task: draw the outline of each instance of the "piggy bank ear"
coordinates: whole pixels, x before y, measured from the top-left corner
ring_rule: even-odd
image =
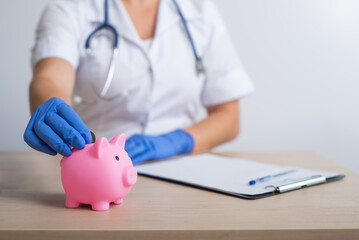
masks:
[[[106,152],[106,148],[107,148],[109,144],[106,138],[102,137],[97,140],[96,141],[94,145],[93,152],[96,158],[101,158],[104,153]]]
[[[125,144],[126,138],[125,134],[118,134],[120,135],[116,135],[110,142],[110,143],[115,145],[117,146],[121,146],[119,147],[124,148]]]

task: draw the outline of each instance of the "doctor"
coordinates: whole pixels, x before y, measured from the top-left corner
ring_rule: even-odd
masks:
[[[126,143],[126,149],[135,164],[152,159],[160,159],[180,154],[206,151],[215,146],[235,138],[239,132],[239,100],[253,91],[253,87],[238,59],[223,22],[212,2],[207,0],[76,0],[51,2],[44,11],[36,32],[36,42],[32,54],[33,77],[30,87],[30,105],[32,116],[24,134],[24,139],[32,148],[51,155],[61,154],[65,156],[71,155],[71,146],[79,150],[92,141],[90,129],[98,136],[111,138],[120,133],[124,133],[129,137]]]

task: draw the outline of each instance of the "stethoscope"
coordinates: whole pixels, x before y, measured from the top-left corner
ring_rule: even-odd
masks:
[[[86,103],[88,104],[95,103],[98,98],[106,101],[110,101],[116,98],[126,96],[129,92],[124,91],[114,96],[110,97],[106,97],[106,95],[112,82],[115,70],[116,62],[119,52],[118,45],[118,37],[119,35],[115,27],[109,23],[108,18],[108,0],[105,0],[104,5],[104,22],[93,31],[90,33],[85,42],[85,48],[86,58],[88,59],[92,53],[90,45],[92,37],[98,32],[104,29],[108,29],[112,33],[114,37],[112,54],[108,72],[105,83],[102,89],[99,93],[96,88],[91,74],[89,74],[90,78],[91,84],[97,95],[97,99],[93,102],[84,102],[81,97],[77,96],[74,97],[74,102],[79,103]],[[187,22],[176,0],[172,0],[173,3],[177,10],[182,22],[191,45],[192,50],[195,58],[195,67],[198,74],[204,71],[204,69],[201,57],[199,57],[191,34],[188,27]]]

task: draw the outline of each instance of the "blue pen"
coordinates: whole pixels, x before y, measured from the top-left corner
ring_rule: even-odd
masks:
[[[291,170],[290,170],[280,173],[274,175],[270,175],[266,176],[253,180],[249,181],[249,185],[256,185],[254,184],[264,182],[268,181],[273,178],[281,176],[287,174],[291,173],[295,171],[297,171],[293,169]]]

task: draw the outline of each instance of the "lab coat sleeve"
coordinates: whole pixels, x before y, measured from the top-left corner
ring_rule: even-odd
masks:
[[[78,14],[80,16],[79,1],[54,1],[49,3],[43,12],[36,31],[36,36],[35,45],[32,50],[31,64],[33,69],[37,62],[44,58],[53,57],[61,58],[69,62],[76,69],[79,63],[80,50],[79,49],[79,27]]]
[[[205,69],[205,81],[202,93],[202,102],[204,106],[211,106],[242,98],[246,96],[254,91],[254,87],[246,72],[238,58],[237,54],[223,21],[215,7],[211,1],[207,1],[205,20],[209,26],[209,41],[203,56],[203,62]]]

